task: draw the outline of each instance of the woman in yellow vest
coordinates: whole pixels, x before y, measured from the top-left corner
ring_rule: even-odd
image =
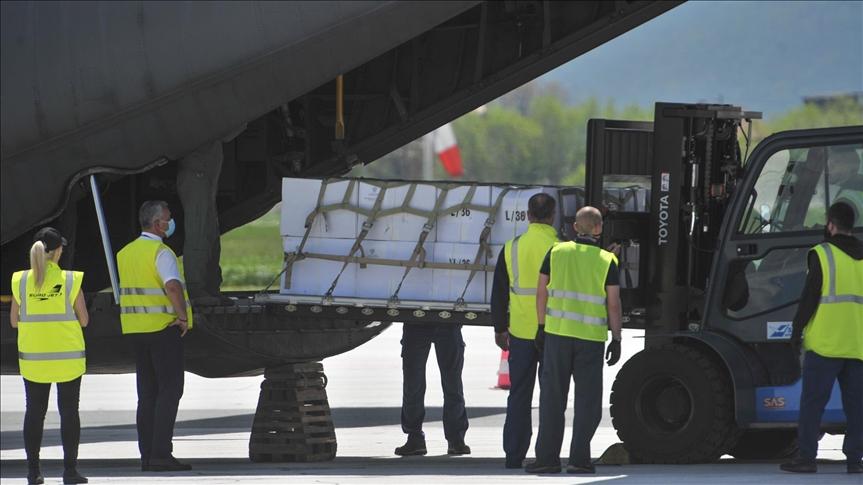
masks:
[[[61,270],[58,263],[67,242],[55,228],[46,227],[36,233],[30,252],[31,269],[14,273],[12,279],[13,300],[11,305],[10,324],[18,330],[19,369],[25,383],[26,409],[23,429],[28,468],[28,484],[44,484],[40,469],[39,457],[45,417],[52,383],[57,383],[59,412],[61,417],[61,432],[64,454],[64,484],[87,483],[87,479],[77,472],[77,456],[80,438],[80,423],[78,409],[81,378],[86,369],[84,337],[81,328],[87,326],[89,317],[81,288],[84,273]]]

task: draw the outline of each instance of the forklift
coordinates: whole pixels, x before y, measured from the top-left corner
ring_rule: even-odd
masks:
[[[792,321],[805,283],[807,251],[824,240],[827,207],[844,197],[860,201],[863,194],[863,126],[791,131],[775,134],[762,141],[747,160],[752,121],[762,115],[729,105],[656,103],[653,123],[598,119],[588,122],[585,203],[602,209],[605,217],[603,244],[622,243],[628,260],[621,260],[621,272],[635,274],[621,290],[625,328],[644,329],[645,348],[624,364],[613,385],[610,410],[614,426],[633,463],[694,463],[714,461],[727,453],[739,459],[779,459],[795,454],[800,392],[800,357],[791,350]],[[649,205],[642,211],[625,211],[603,199],[604,189],[616,184],[649,190]],[[825,432],[844,433],[845,420],[836,385],[821,422]],[[858,205],[853,235],[862,238],[861,209]]]

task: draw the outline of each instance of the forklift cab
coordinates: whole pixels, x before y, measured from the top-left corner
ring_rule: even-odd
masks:
[[[827,208],[836,201],[848,202],[858,214],[853,234],[863,238],[863,126],[782,132],[764,139],[745,161],[745,121],[761,116],[732,106],[657,103],[653,123],[593,119],[588,126],[586,203],[600,208],[606,216],[602,243],[623,242],[637,249],[638,284],[621,290],[626,328],[645,328],[645,348],[624,364],[612,389],[611,412],[615,429],[635,462],[688,463],[711,461],[726,453],[745,459],[781,458],[794,453],[799,392],[800,361],[790,345],[791,323],[805,283],[808,250],[824,240]],[[631,212],[610,206],[603,195],[611,182],[648,177],[649,202],[644,212]],[[824,415],[825,430],[841,431],[845,424],[837,389]]]

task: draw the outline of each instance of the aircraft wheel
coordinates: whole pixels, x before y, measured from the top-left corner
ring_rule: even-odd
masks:
[[[626,362],[613,384],[610,410],[614,426],[633,463],[697,463],[715,461],[729,448],[739,434],[734,423],[732,385],[726,372],[721,365],[700,351],[682,345],[670,344],[661,347],[645,349]]]

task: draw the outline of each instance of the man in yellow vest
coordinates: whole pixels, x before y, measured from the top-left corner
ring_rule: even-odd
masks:
[[[556,244],[548,253],[539,271],[536,301],[538,329],[536,344],[544,352],[540,394],[540,425],[535,449],[536,461],[524,467],[527,473],[557,473],[561,471],[560,453],[564,429],[564,417],[571,378],[574,383],[574,421],[567,472],[575,474],[595,473],[590,454],[590,442],[599,424],[602,413],[602,366],[604,345],[610,328],[613,340],[605,353],[609,365],[614,365],[620,358],[622,323],[618,264],[614,254],[599,247],[599,237],[602,231],[602,216],[596,208],[586,206],[577,211],[575,225],[576,241]]]
[[[137,390],[138,394],[137,424],[139,449],[142,461],[142,471],[182,471],[191,469],[190,465],[179,462],[172,456],[172,438],[180,398],[183,394],[184,378],[183,337],[193,324],[192,313],[176,256],[162,241],[173,234],[175,227],[168,205],[162,201],[148,201],[143,203],[139,211],[139,221],[142,228],[141,235],[122,249],[117,256],[120,284],[120,305],[122,333],[130,336],[136,355]]]
[[[846,421],[846,428],[843,450],[847,458],[847,473],[863,473],[863,347],[863,242],[851,235],[855,213],[847,203],[835,203],[829,208],[827,216],[827,240],[809,251],[807,277],[800,303],[793,322],[792,344],[799,351],[801,336],[805,353],[802,371],[802,388],[798,427],[799,455],[793,460],[781,465],[781,470],[800,473],[813,473],[817,471],[816,460],[821,418],[835,382],[839,382]]]
[[[536,303],[536,286],[540,266],[545,256],[554,244],[558,242],[557,232],[553,225],[556,200],[548,194],[538,193],[529,198],[527,214],[529,225],[526,232],[507,242],[498,257],[494,275],[491,299],[491,310],[495,333],[495,342],[502,350],[509,350],[508,363],[511,383],[507,403],[507,412],[503,432],[503,442],[507,468],[520,468],[529,448],[532,434],[531,411],[532,397],[541,355],[533,343],[537,332]]]

